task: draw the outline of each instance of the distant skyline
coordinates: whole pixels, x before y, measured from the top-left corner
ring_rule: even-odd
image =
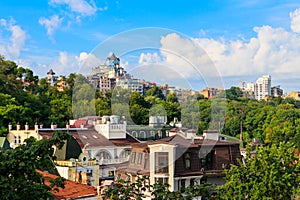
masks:
[[[219,0],[205,1],[142,1],[111,1],[89,0],[58,0],[22,1],[0,0],[0,53],[7,59],[15,61],[18,65],[31,68],[39,77],[44,77],[51,67],[59,75],[67,75],[71,72],[78,72],[81,64],[98,45],[112,36],[133,29],[147,27],[160,27],[170,29],[182,33],[200,45],[211,59],[223,80],[225,88],[231,86],[241,86],[239,80],[254,82],[263,75],[268,74],[272,76],[272,86],[280,85],[285,92],[296,90],[300,91],[300,2],[295,0],[279,1],[268,0],[262,1],[255,0],[243,1],[234,0],[224,1]],[[185,43],[182,39],[171,33],[158,41],[162,47],[157,51],[150,51],[142,50],[131,55],[121,57],[123,63],[129,72],[132,66],[154,62],[158,64],[167,62],[170,67],[179,63],[161,51],[164,47],[172,45],[185,48],[186,54],[192,54],[194,49],[186,48]],[[117,51],[117,46],[107,50],[107,54]],[[195,89],[200,89],[204,86],[197,85],[197,80]],[[106,59],[101,57],[100,60]]]

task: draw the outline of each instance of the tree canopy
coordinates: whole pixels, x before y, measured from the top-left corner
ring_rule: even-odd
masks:
[[[291,199],[300,194],[300,165],[299,158],[295,151],[295,147],[290,143],[281,143],[279,145],[263,146],[258,147],[254,155],[250,156],[250,149],[248,149],[247,155],[245,163],[240,163],[240,166],[232,165],[230,169],[225,171],[226,177],[226,184],[218,188],[220,199]]]
[[[25,140],[25,144],[19,146],[14,149],[2,150],[0,152],[0,191],[1,199],[31,199],[36,200],[41,199],[53,199],[52,195],[50,192],[52,188],[63,187],[65,179],[60,177],[51,181],[51,187],[45,185],[41,174],[37,170],[55,171],[55,165],[53,161],[56,159],[54,155],[54,145],[58,148],[62,148],[64,141],[68,139],[69,135],[65,133],[58,132],[53,134],[52,139],[43,139],[39,141],[32,137]]]

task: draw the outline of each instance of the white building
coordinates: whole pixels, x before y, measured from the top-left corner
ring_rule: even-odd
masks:
[[[261,77],[256,81],[255,88],[255,99],[260,100],[261,100],[268,96],[271,96],[271,76],[269,75],[265,75]]]
[[[122,78],[117,78],[116,81],[116,86],[118,86],[124,89],[128,89],[132,92],[139,92],[142,96],[143,94],[143,81],[139,79],[124,77],[120,77]]]

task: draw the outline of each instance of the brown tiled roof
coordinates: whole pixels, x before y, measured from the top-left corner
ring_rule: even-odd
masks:
[[[233,145],[240,144],[235,142],[218,141],[206,139],[194,139],[194,142],[192,142],[192,139],[187,139],[180,135],[181,134],[177,134],[175,135],[151,142],[147,143],[150,144],[170,144],[183,146],[187,147],[197,147],[201,145],[209,145],[207,146],[215,145],[220,146],[225,145],[225,146],[229,145]]]
[[[95,147],[104,146],[114,146],[114,144],[109,140],[105,137],[97,132],[98,131],[92,130],[78,130],[76,135],[75,133],[74,136],[78,142],[79,143],[83,144],[83,146],[87,145]]]
[[[53,194],[54,198],[58,200],[67,199],[80,199],[84,197],[96,197],[97,195],[97,189],[92,186],[90,186],[78,183],[70,180],[66,180],[65,189],[59,188],[58,187],[59,191],[53,190],[50,192]],[[50,174],[46,172],[38,171],[39,173],[43,175],[45,185],[50,186],[50,180],[57,178],[58,176],[51,174]]]
[[[114,146],[114,144],[109,140],[107,138],[100,134],[96,131],[92,129],[85,129],[81,130],[70,130],[68,131],[76,140],[79,144],[82,149],[85,145],[94,146],[92,147],[107,146]],[[39,133],[43,138],[47,139],[51,139],[53,134],[53,130],[50,130],[46,131],[39,131]]]

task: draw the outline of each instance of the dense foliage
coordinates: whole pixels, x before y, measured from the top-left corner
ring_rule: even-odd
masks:
[[[55,171],[55,166],[53,160],[55,160],[53,145],[59,148],[63,148],[64,140],[68,139],[69,135],[65,133],[54,133],[52,139],[43,139],[39,141],[32,137],[25,140],[25,144],[19,146],[14,149],[2,150],[0,152],[0,193],[1,199],[13,199],[17,200],[30,199],[36,200],[41,199],[53,199],[51,192],[50,194],[51,189],[59,189],[59,187],[63,187],[65,179],[60,177],[51,181],[50,187],[44,184],[43,177],[37,170]]]
[[[116,200],[124,200],[133,199],[140,200],[148,195],[152,197],[153,200],[171,200],[175,199],[182,200],[191,200],[195,197],[201,196],[203,200],[211,199],[214,190],[214,186],[210,184],[192,185],[194,186],[183,187],[178,191],[174,192],[169,190],[169,184],[160,182],[158,182],[152,185],[149,184],[149,179],[145,176],[141,177],[137,177],[135,182],[126,181],[122,180],[117,181],[114,185],[107,190],[105,195],[107,199]]]
[[[238,166],[232,165],[230,169],[226,171],[226,184],[218,188],[220,199],[287,199],[293,199],[300,194],[300,166],[298,154],[296,154],[295,147],[290,143],[280,143],[279,145],[263,146],[257,148],[254,155],[250,157],[250,148],[244,164],[243,162]]]

